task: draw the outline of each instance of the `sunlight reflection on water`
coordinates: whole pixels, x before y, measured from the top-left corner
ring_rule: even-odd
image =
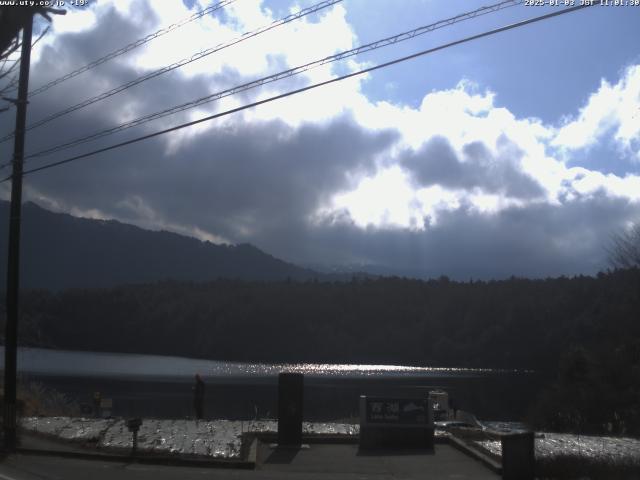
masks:
[[[467,376],[482,376],[503,373],[518,373],[514,371],[503,371],[488,369],[402,366],[398,365],[330,364],[270,364],[231,362],[153,355],[69,351],[34,348],[19,348],[18,367],[21,372],[44,375],[109,376],[123,377],[136,376],[190,377],[197,373],[207,377],[272,377],[282,372],[298,372],[309,376],[355,378],[378,377],[405,377],[409,376],[432,377]]]

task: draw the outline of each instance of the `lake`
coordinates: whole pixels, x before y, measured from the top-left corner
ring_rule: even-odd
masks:
[[[464,368],[443,368],[388,365],[312,364],[288,364],[244,363],[152,355],[68,351],[33,348],[19,348],[18,369],[21,382],[37,382],[61,392],[79,404],[91,405],[94,391],[113,400],[113,414],[117,416],[139,416],[161,418],[184,418],[192,415],[192,384],[195,373],[200,373],[206,384],[205,415],[210,418],[245,419],[274,417],[277,406],[277,377],[280,372],[299,372],[305,375],[305,418],[314,421],[357,417],[359,395],[400,396],[423,396],[431,389],[442,388],[448,391],[460,408],[473,412],[479,417],[500,420],[520,420],[539,388],[540,380],[533,372]]]

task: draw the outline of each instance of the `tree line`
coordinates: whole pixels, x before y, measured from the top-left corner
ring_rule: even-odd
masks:
[[[234,280],[219,280],[207,283],[168,282],[103,289],[75,289],[56,292],[41,290],[24,291],[21,301],[20,344],[76,350],[130,352],[252,362],[313,362],[398,364],[432,366],[519,369],[533,369],[547,376],[549,384],[532,415],[537,421],[563,429],[575,427],[639,432],[640,360],[640,270],[633,268],[588,276],[536,280],[513,278],[507,280],[455,282],[445,277],[428,281],[400,278],[355,278],[350,282],[286,281],[280,282],[250,282]]]

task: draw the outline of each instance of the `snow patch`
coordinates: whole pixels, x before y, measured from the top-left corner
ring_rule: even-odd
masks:
[[[143,453],[234,459],[240,458],[242,434],[246,432],[277,433],[277,420],[261,420],[243,421],[221,420],[201,421],[182,419],[173,420],[157,419],[144,419],[138,434],[138,450]],[[85,444],[90,443],[101,449],[120,453],[129,452],[132,447],[132,433],[128,430],[125,419],[99,419],[60,417],[26,417],[21,420],[21,426],[26,430],[56,437],[63,440]],[[303,430],[305,434],[330,435],[358,435],[359,425],[324,422],[325,423],[303,422]]]

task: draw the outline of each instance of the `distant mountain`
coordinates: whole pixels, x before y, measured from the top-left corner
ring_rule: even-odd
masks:
[[[21,253],[21,286],[29,288],[44,288],[48,289],[108,287],[122,284],[145,283],[168,279],[199,282],[222,278],[264,281],[274,281],[287,279],[302,280],[325,277],[325,275],[282,261],[248,244],[231,246],[219,245],[164,231],[156,232],[111,220],[107,221],[80,218],[46,210],[33,203],[27,203],[23,205]],[[9,203],[0,200],[0,288],[5,289],[8,233]]]
[[[435,271],[427,270],[421,268],[401,267],[396,267],[367,263],[362,263],[338,265],[330,265],[314,263],[303,264],[304,267],[325,274],[339,276],[343,278],[368,278],[373,279],[383,277],[399,277],[423,280],[438,278],[443,275]]]

